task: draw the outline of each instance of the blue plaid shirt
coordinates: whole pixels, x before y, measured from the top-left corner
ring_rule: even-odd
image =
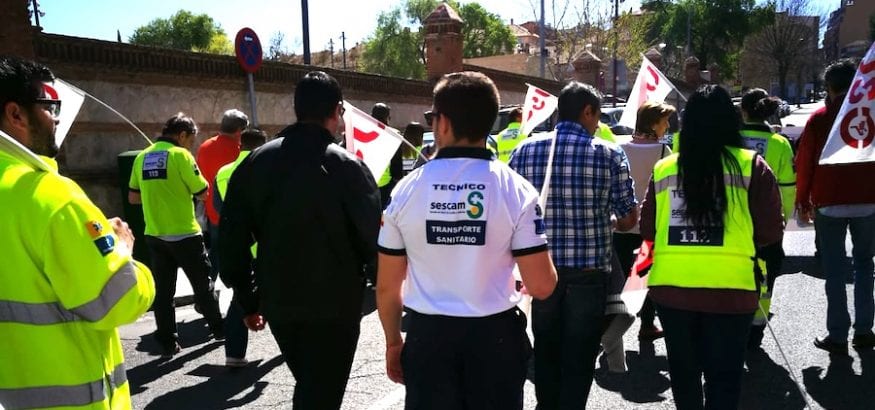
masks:
[[[611,213],[621,218],[629,214],[637,206],[628,159],[619,145],[593,138],[579,123],[564,121],[556,125],[556,145],[550,190],[547,201],[545,222],[553,261],[556,266],[611,271],[612,234]],[[519,145],[512,155],[509,165],[539,190],[543,187],[551,142],[549,133],[529,138]]]

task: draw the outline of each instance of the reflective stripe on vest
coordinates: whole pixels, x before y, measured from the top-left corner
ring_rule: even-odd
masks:
[[[104,287],[98,297],[91,301],[73,309],[64,309],[59,302],[37,303],[30,303],[4,300],[0,300],[0,322],[9,322],[34,325],[48,325],[83,320],[96,322],[104,318],[117,302],[137,283],[134,263],[128,262],[114,273]]]
[[[252,151],[241,151],[238,157],[235,161],[220,168],[216,175],[216,181],[217,189],[223,201],[227,190],[227,186],[234,171],[250,153]]]
[[[113,391],[128,382],[124,365],[122,362],[107,376],[108,380],[104,378],[79,385],[65,386],[46,386],[11,389],[0,388],[0,403],[8,409],[43,408],[66,406],[82,406],[103,401],[110,395],[107,391],[107,384]]]
[[[724,165],[724,180],[727,199],[729,206],[724,217],[724,227],[714,229],[698,229],[687,225],[683,219],[684,203],[678,180],[677,153],[658,162],[654,167],[654,186],[656,190],[656,235],[653,265],[648,280],[649,286],[673,286],[685,288],[735,289],[755,291],[753,225],[748,202],[748,190],[755,152],[737,148],[728,148],[740,165],[742,176],[731,176]]]

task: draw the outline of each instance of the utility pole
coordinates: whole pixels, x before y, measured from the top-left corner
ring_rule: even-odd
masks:
[[[308,0],[302,0],[302,11],[303,51],[303,57],[305,65],[311,65],[311,59],[309,37],[309,30],[308,7]]]
[[[345,36],[345,32],[342,32],[341,38],[342,42],[343,62],[343,69],[347,69],[347,50],[345,44],[346,37]]]
[[[619,0],[614,0],[614,18],[612,26],[614,33],[613,62],[612,78],[613,84],[613,107],[617,107],[617,100],[618,98],[617,93],[618,61],[617,57],[618,41],[618,31],[619,31],[617,27],[619,14],[618,15],[618,10]]]
[[[545,79],[546,63],[546,56],[547,52],[545,44],[545,1],[541,0],[540,9],[541,14],[540,17],[539,33],[540,39],[539,38],[540,54],[540,77]]]
[[[330,64],[331,68],[334,68],[334,46],[333,39],[330,39],[329,42],[330,60]]]
[[[40,24],[39,18],[40,18],[41,13],[39,9],[39,5],[37,0],[32,0],[33,14],[35,21],[36,28],[37,27],[41,27]]]

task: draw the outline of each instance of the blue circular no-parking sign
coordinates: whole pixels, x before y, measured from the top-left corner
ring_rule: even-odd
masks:
[[[235,47],[236,57],[243,70],[248,73],[253,73],[257,71],[262,64],[262,48],[258,36],[252,29],[245,27],[237,33],[235,41]]]

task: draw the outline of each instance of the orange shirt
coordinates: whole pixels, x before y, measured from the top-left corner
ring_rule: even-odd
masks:
[[[219,134],[203,142],[199,148],[197,154],[197,164],[207,181],[212,185],[219,170],[223,166],[234,161],[239,156],[240,150],[240,142],[231,137],[225,135]],[[219,216],[213,205],[213,200],[212,198],[213,190],[209,188],[205,203],[206,205],[206,214],[209,220],[212,225],[218,225],[219,220]]]

